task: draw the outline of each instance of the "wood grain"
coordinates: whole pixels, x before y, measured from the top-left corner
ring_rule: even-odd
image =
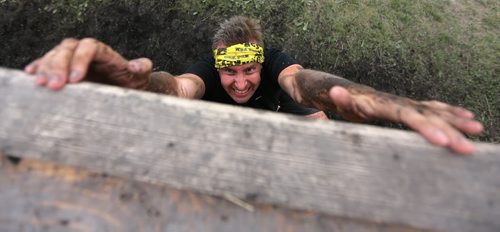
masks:
[[[84,169],[26,159],[15,162],[9,161],[9,157],[0,156],[0,231],[111,231],[130,232],[145,231],[158,232],[162,231],[169,232],[199,231],[214,232],[254,232],[297,231],[332,232],[330,231],[347,232],[351,231],[364,232],[425,232],[420,230],[398,225],[386,225],[336,217],[309,211],[295,211],[267,205],[249,203],[253,205],[254,211],[250,212],[222,198],[185,191],[181,191],[168,187],[119,178],[90,172]]]
[[[182,99],[88,83],[69,86],[58,93],[34,86],[34,78],[14,70],[0,69],[0,151],[8,155],[33,158],[84,167],[93,170],[150,182],[168,184],[173,187],[221,196],[228,193],[242,199],[252,199],[256,201],[380,223],[401,224],[420,228],[447,231],[500,231],[500,149],[498,145],[477,143],[477,153],[471,157],[458,156],[444,149],[431,146],[415,133],[378,127],[336,122],[310,121],[298,117],[199,101]]]

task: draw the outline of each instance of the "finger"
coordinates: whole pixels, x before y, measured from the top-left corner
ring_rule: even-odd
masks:
[[[441,118],[437,117],[425,117],[417,112],[411,109],[404,109],[401,119],[405,124],[419,133],[426,139],[431,143],[439,146],[448,147],[454,152],[466,155],[474,153],[474,145],[465,138],[462,134]]]
[[[470,119],[474,118],[474,114],[470,111],[462,108],[460,107],[450,106],[451,110],[455,115],[469,119]]]
[[[69,69],[69,65],[73,51],[79,42],[75,39],[65,39],[57,46],[46,54],[38,63],[37,71],[36,72],[38,77],[36,82],[39,84],[45,84],[49,88],[55,90],[62,88],[66,84],[68,76]]]
[[[455,115],[461,117],[469,119],[472,119],[474,116],[474,114],[470,111],[463,108],[450,105],[442,102],[436,101],[429,101],[425,102],[422,102],[422,104],[424,104],[433,108],[443,110],[450,112]]]
[[[152,70],[153,64],[151,60],[147,58],[138,58],[140,59],[135,59],[128,62],[128,70],[132,73],[140,75],[150,74]]]
[[[48,80],[48,75],[46,73],[42,72],[38,73],[37,72],[35,83],[38,85],[43,86],[47,84]]]
[[[470,141],[465,138],[463,134],[451,125],[444,121],[440,118],[432,118],[430,119],[434,121],[435,126],[440,128],[440,130],[444,132],[447,136],[450,142],[449,143],[448,147],[455,152],[462,154],[468,155],[473,153],[474,151],[474,146]]]
[[[114,83],[120,85],[120,82],[126,81],[121,77],[129,76],[130,72],[128,70],[128,61],[110,47],[103,43],[92,38],[87,38],[82,40],[85,42],[82,46],[82,53],[88,52],[92,54],[82,54],[83,60],[75,59],[75,68],[76,72],[74,74],[73,81],[79,81],[87,76],[95,80],[102,81],[106,80]],[[88,76],[91,67],[94,76]]]
[[[41,60],[41,58],[40,58],[38,59],[37,59],[32,62],[25,67],[24,71],[29,74],[36,74],[37,72],[38,66]],[[47,75],[44,73],[38,73],[36,76],[35,83],[42,86],[46,84],[48,80]]]
[[[56,52],[55,48],[48,52],[41,58],[38,61],[36,65],[36,71],[35,69],[36,79],[36,84],[42,86],[46,85],[49,80],[49,75],[47,72],[50,68],[47,67],[47,64],[52,58],[56,53]]]
[[[69,79],[70,83],[76,83],[82,80],[87,75],[89,67],[96,54],[99,44],[97,40],[90,38],[82,39],[76,48],[74,54],[71,61],[71,65]]]
[[[47,85],[47,87],[53,90],[57,90],[62,88],[66,84],[68,80],[69,72],[71,61],[74,51],[78,44],[78,40],[70,38],[63,40],[61,44],[56,48],[57,53],[54,54],[48,64],[50,68],[49,75],[49,79]]]
[[[420,114],[416,111],[412,109],[407,108],[403,108],[400,112],[401,116],[401,122],[422,135],[426,139],[431,143],[440,146],[447,146],[450,141],[448,137],[440,128],[433,125],[429,122],[427,118]]]
[[[428,102],[422,102],[422,104],[426,105],[431,108],[435,110],[441,110],[445,113],[442,113],[437,114],[445,119],[456,128],[461,131],[465,133],[472,134],[476,135],[482,133],[484,128],[482,124],[472,119],[474,115],[469,111],[460,107],[453,106],[437,101],[432,101]]]
[[[452,117],[446,120],[450,121],[448,122],[451,124],[456,128],[461,131],[468,134],[478,135],[482,133],[484,129],[484,127],[480,122],[473,120],[465,118],[456,117]]]
[[[35,60],[26,66],[24,69],[25,72],[31,74],[35,74],[40,61],[40,59],[37,59]]]
[[[453,120],[451,121],[446,121],[440,117],[427,117],[431,122],[442,131],[444,132],[450,141],[448,147],[452,150],[458,153],[467,155],[474,153],[474,145],[468,140],[464,136]],[[477,125],[474,122],[470,120],[456,117],[456,122],[460,122],[464,123],[464,126],[471,126],[473,127]]]
[[[475,151],[475,147],[473,143],[464,137],[461,133],[457,133],[456,136],[452,137],[452,141],[450,144],[450,149],[460,154],[468,155],[472,155]]]

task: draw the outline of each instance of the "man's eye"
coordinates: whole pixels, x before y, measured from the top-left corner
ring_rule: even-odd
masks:
[[[250,67],[252,68],[249,68],[245,71],[248,73],[252,73],[256,71],[256,68],[254,67]]]
[[[234,71],[229,69],[225,69],[224,72],[227,74],[234,74],[235,72]]]

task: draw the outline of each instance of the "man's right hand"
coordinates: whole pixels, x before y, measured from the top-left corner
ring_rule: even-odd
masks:
[[[42,57],[34,61],[25,67],[25,72],[36,75],[36,84],[55,90],[61,89],[68,83],[77,83],[84,79],[121,86],[129,88],[142,89],[147,85],[152,69],[152,61],[146,58],[141,58],[128,61],[106,44],[91,38],[79,40],[70,38],[64,40]]]

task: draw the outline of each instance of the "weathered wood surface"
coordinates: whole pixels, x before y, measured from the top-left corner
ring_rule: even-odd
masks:
[[[57,93],[34,86],[32,77],[14,70],[0,69],[0,151],[9,155],[28,157],[84,167],[95,171],[157,183],[166,183],[178,189],[194,190],[215,195],[231,194],[240,198],[306,210],[312,210],[338,216],[383,223],[402,224],[420,228],[448,231],[500,231],[500,147],[496,145],[477,143],[477,153],[471,157],[457,156],[444,149],[431,146],[417,135],[411,132],[345,123],[302,120],[297,117],[198,101],[187,100],[89,83],[70,86]]]
[[[224,199],[186,191],[181,191],[166,187],[97,174],[81,169],[24,159],[19,162],[11,162],[0,154],[0,232],[19,231],[118,231],[123,232],[152,231],[170,231],[175,232],[192,231],[221,232],[225,231],[252,232],[278,231],[351,232],[422,232],[424,231],[396,225],[384,225],[342,218],[306,211],[293,211],[267,205],[253,204],[254,211],[250,212]]]

